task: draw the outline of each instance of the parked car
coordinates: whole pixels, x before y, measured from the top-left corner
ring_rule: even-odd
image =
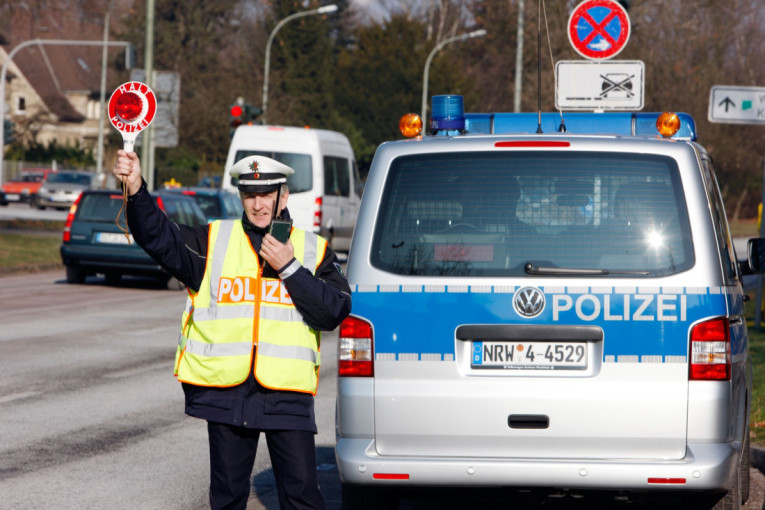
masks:
[[[24,169],[14,178],[3,184],[2,189],[4,196],[0,201],[0,205],[5,206],[9,203],[18,202],[25,202],[34,206],[38,191],[43,181],[47,175],[54,170],[45,168]]]
[[[197,185],[198,187],[215,188],[221,188],[221,178],[220,174],[215,176],[207,176],[203,178],[199,181]]]
[[[66,267],[67,282],[72,283],[83,283],[88,275],[103,274],[109,284],[117,284],[124,275],[156,277],[166,283],[166,287],[179,289],[183,287],[176,279],[169,276],[148,254],[117,226],[116,221],[123,204],[123,193],[118,190],[85,190],[71,207],[65,226],[60,251],[63,263]],[[162,192],[153,193],[156,202],[173,222],[193,226],[206,224],[206,217],[195,201],[186,195]],[[125,225],[124,210],[120,218],[120,225]]]
[[[54,207],[58,209],[65,209],[72,205],[82,191],[93,187],[96,181],[94,173],[75,171],[58,171],[49,173],[45,178],[37,193],[36,198],[32,200],[32,204],[41,210],[47,207]]]
[[[192,187],[188,188],[171,188],[163,191],[166,193],[176,193],[185,195],[194,199],[200,207],[207,218],[208,222],[218,219],[238,219],[242,218],[243,208],[240,198],[236,195],[220,189],[197,187]]]

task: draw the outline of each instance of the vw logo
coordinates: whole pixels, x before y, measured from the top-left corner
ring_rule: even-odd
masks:
[[[528,318],[532,318],[537,316],[543,311],[545,304],[544,294],[537,287],[524,287],[516,291],[513,297],[513,306],[515,310],[521,317]]]

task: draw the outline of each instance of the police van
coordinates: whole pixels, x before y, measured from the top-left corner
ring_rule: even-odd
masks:
[[[296,172],[287,179],[290,193],[288,209],[296,226],[323,236],[328,239],[333,250],[345,252],[349,249],[361,199],[362,185],[352,147],[347,137],[341,133],[327,130],[295,127],[252,125],[242,125],[235,130],[229,150],[222,180],[222,188],[233,193],[237,193],[237,179],[228,175],[230,168],[238,161],[248,156],[259,155],[270,157],[293,168]]]
[[[407,489],[477,487],[547,488],[560,491],[606,490],[633,498],[666,492],[699,508],[739,508],[748,495],[751,378],[742,275],[759,272],[765,239],[749,240],[747,261],[738,263],[710,156],[697,142],[694,120],[687,114],[620,113],[532,114],[463,114],[461,96],[435,96],[430,135],[381,144],[373,158],[346,271],[354,295],[353,314],[340,326],[336,456],[346,508],[396,508],[396,497]],[[420,133],[420,119],[402,119],[402,132]]]

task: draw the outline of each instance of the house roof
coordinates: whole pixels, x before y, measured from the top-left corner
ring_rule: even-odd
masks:
[[[49,109],[60,121],[73,122],[82,122],[84,118],[69,101],[66,94],[72,92],[96,94],[100,91],[101,71],[101,46],[88,46],[40,44],[27,47],[18,51],[12,60]],[[37,39],[77,40],[100,41],[103,37],[104,14],[91,8],[86,13],[75,0],[61,0],[57,2],[46,2],[44,8],[34,6],[35,2],[13,2],[0,10],[0,42],[8,53],[22,42]]]

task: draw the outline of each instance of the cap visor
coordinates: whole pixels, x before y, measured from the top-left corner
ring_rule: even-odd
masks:
[[[269,193],[278,190],[281,184],[272,184],[270,185],[238,185],[238,191],[246,193]]]

